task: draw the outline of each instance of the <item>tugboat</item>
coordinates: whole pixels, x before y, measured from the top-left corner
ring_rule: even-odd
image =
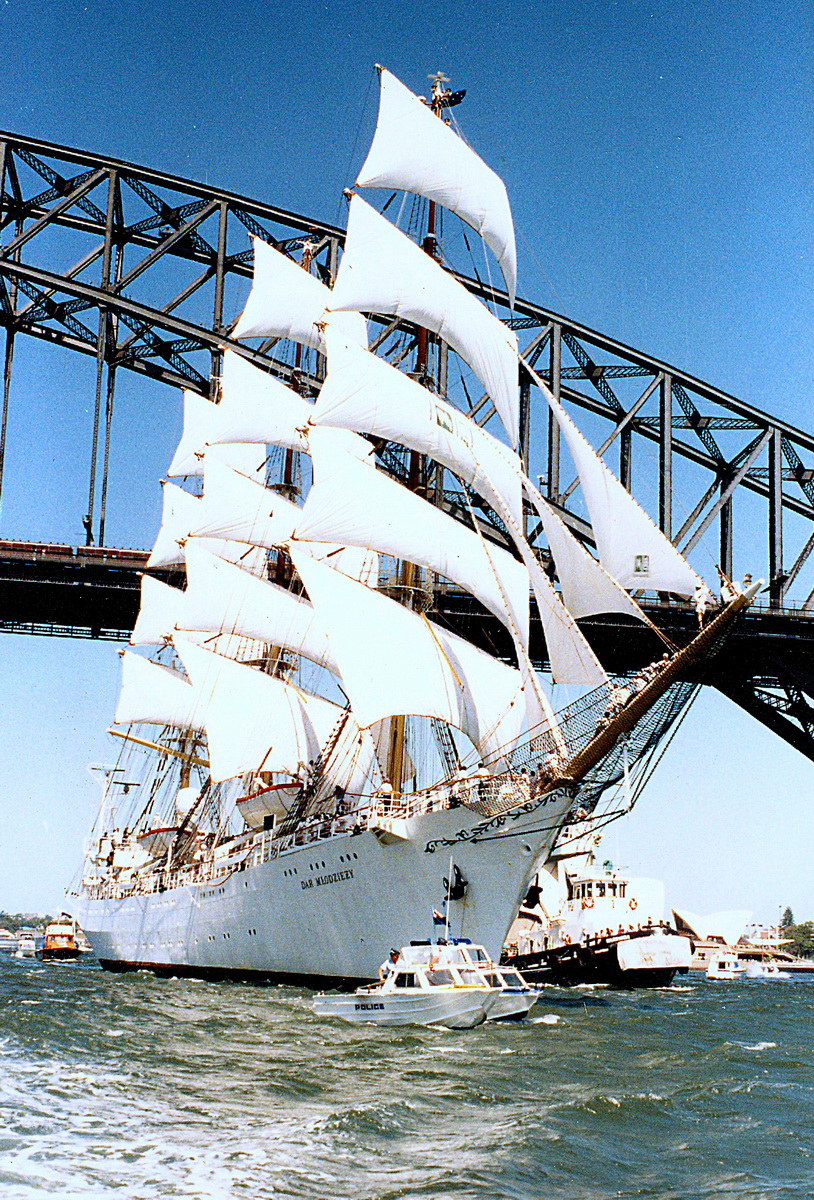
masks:
[[[595,864],[594,851],[599,838],[588,818],[565,827],[548,862],[540,869],[513,926],[503,962],[522,971],[525,978],[533,984],[549,983],[567,987],[588,984],[604,984],[620,988],[650,988],[668,986],[677,972],[686,973],[691,965],[692,942],[677,933],[663,917],[663,885],[657,880],[628,878],[607,863],[600,869]]]
[[[90,951],[90,946],[73,917],[66,913],[61,913],[57,919],[46,926],[43,945],[38,956],[44,961],[75,961],[83,954]]]

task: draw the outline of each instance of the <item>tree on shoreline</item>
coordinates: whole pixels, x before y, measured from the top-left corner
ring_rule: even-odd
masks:
[[[47,915],[43,916],[38,914],[13,914],[0,911],[0,928],[12,933],[16,933],[23,928],[32,928],[41,932],[53,918]]]
[[[785,947],[800,957],[809,958],[814,954],[814,922],[810,921],[798,924],[794,924],[787,928],[783,928],[784,937],[790,939],[790,943]]]

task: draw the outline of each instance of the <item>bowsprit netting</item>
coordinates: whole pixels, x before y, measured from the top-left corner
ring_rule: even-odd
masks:
[[[685,710],[697,690],[697,684],[681,680],[671,685],[657,703],[626,733],[618,738],[611,748],[581,780],[568,780],[568,764],[580,752],[587,748],[628,695],[627,691],[612,683],[594,690],[558,713],[559,730],[546,729],[508,754],[509,771],[491,778],[480,778],[466,786],[456,788],[456,797],[463,806],[487,816],[496,815],[545,795],[555,782],[567,784],[573,797],[573,808],[580,807],[590,814],[606,790],[622,781],[625,773],[645,764],[648,757],[657,750],[665,735]]]

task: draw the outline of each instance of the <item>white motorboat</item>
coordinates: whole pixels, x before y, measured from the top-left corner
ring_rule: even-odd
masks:
[[[37,949],[36,941],[34,936],[26,935],[21,935],[18,940],[16,950],[14,953],[14,957],[19,959],[36,957]]]
[[[746,966],[738,958],[736,954],[729,952],[723,952],[712,957],[705,973],[708,979],[717,981],[742,979],[746,974]]]
[[[382,981],[357,989],[353,994],[317,995],[312,1005],[318,1016],[335,1016],[352,1023],[370,1023],[390,1026],[407,1025],[438,1025],[454,1029],[467,1029],[482,1024],[501,997],[500,989],[489,984],[481,971],[452,954],[442,956],[439,952],[454,948],[427,944],[403,948],[394,966]]]
[[[12,954],[16,951],[18,944],[18,940],[17,935],[5,929],[0,929],[0,953],[5,953]]]

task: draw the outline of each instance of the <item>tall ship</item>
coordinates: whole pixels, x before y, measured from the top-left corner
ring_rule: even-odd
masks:
[[[695,689],[689,680],[757,590],[729,586],[719,607],[687,646],[666,645],[656,662],[625,683],[610,681],[577,622],[600,612],[650,624],[635,597],[650,592],[712,599],[703,582],[606,466],[518,348],[516,335],[444,265],[446,229],[474,230],[497,263],[512,303],[516,279],[515,235],[505,185],[452,128],[449,111],[463,98],[438,75],[426,100],[378,67],[381,92],[376,132],[355,189],[381,189],[415,216],[413,239],[353,189],[343,254],[335,270],[316,272],[316,244],[277,245],[255,236],[253,284],[209,399],[185,392],[183,433],[164,483],[162,523],[143,579],[141,607],[130,648],[122,652],[122,686],[112,727],[121,755],[106,771],[103,799],[71,906],[104,968],[209,977],[345,984],[371,979],[388,949],[436,934],[473,939],[496,959],[531,881],[574,811],[590,812],[626,775],[642,772]],[[519,373],[544,394],[578,471],[597,549],[590,554],[528,478],[520,448]],[[497,652],[451,631],[437,599],[459,592],[505,631]],[[532,605],[542,624],[552,682],[545,682],[529,654]],[[266,371],[241,354],[240,339],[257,339],[272,358]],[[545,530],[545,557],[526,536],[529,521]]]

